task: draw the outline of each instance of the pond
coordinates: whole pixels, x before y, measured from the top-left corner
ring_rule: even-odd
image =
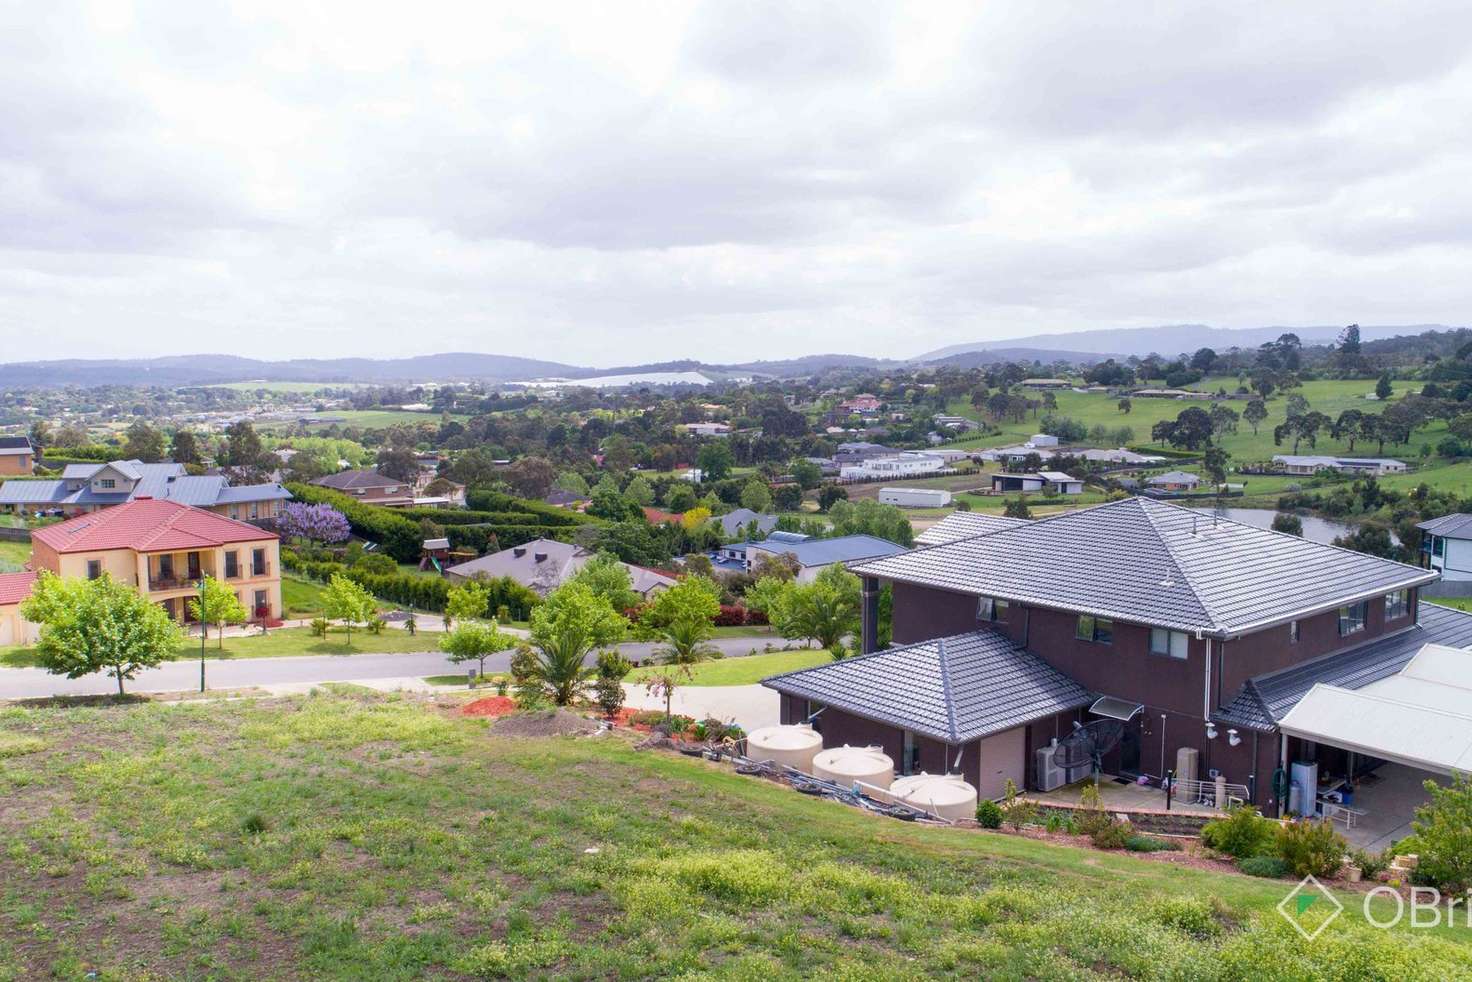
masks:
[[[1354,532],[1357,527],[1352,523],[1303,515],[1299,516],[1303,526],[1303,536],[1306,540],[1331,545],[1335,537]],[[1262,528],[1270,528],[1277,511],[1270,509],[1221,507],[1223,508],[1193,508],[1205,516],[1215,514],[1225,519]]]

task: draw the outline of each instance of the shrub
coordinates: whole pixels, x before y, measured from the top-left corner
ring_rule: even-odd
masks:
[[[630,723],[637,725],[652,726],[664,720],[664,712],[657,710],[641,710],[630,715]]]
[[[718,613],[713,622],[716,626],[743,626],[747,621],[747,610],[743,605],[729,604],[721,604]]]
[[[1366,879],[1373,879],[1390,867],[1390,857],[1387,852],[1376,853],[1368,850],[1356,848],[1350,850],[1348,854],[1352,863],[1359,868]]]
[[[1212,848],[1238,859],[1271,853],[1273,849],[1273,840],[1276,823],[1261,816],[1251,806],[1243,805],[1231,809],[1226,818],[1209,822],[1202,830],[1201,836],[1203,843]]]
[[[1073,823],[1079,833],[1093,837],[1112,823],[1112,818],[1104,811],[1098,787],[1088,783],[1081,791],[1079,808],[1074,812]]]
[[[1453,893],[1472,888],[1472,778],[1462,775],[1446,788],[1429,780],[1425,785],[1431,796],[1429,801],[1417,810],[1413,824],[1415,831],[1415,850],[1419,856],[1418,873],[1432,884]]]
[[[326,637],[331,623],[326,619],[321,617],[312,619],[309,625],[309,629],[312,636],[317,637]]]
[[[1217,904],[1209,898],[1193,896],[1158,898],[1149,907],[1150,918],[1157,923],[1182,931],[1196,938],[1203,939],[1218,936],[1222,930]]]
[[[269,822],[265,817],[258,813],[251,813],[242,821],[242,831],[249,835],[260,835],[267,831],[269,827]]]
[[[1036,823],[1038,816],[1038,810],[1036,805],[1019,797],[1019,790],[1013,780],[1008,778],[1005,784],[1002,811],[1006,822],[1013,827],[1019,829],[1024,826]]]
[[[381,617],[373,617],[367,622],[366,626],[369,633],[375,635],[381,635],[386,623],[385,619]]]
[[[1092,842],[1098,849],[1123,849],[1134,833],[1131,823],[1108,820],[1106,824],[1091,833]]]
[[[1128,837],[1124,844],[1124,848],[1129,851],[1136,852],[1181,851],[1182,847],[1180,843],[1173,840],[1137,833]]]
[[[1256,855],[1240,859],[1237,863],[1238,869],[1247,875],[1266,878],[1281,878],[1287,875],[1287,864],[1281,859],[1274,856]]]
[[[981,827],[991,829],[998,829],[1002,825],[1003,815],[1000,806],[994,801],[987,799],[983,799],[978,804],[976,812],[976,820]]]
[[[1290,822],[1280,827],[1277,834],[1277,852],[1293,876],[1313,875],[1322,877],[1334,875],[1342,865],[1347,847],[1347,841],[1333,829],[1331,821],[1304,819]]]

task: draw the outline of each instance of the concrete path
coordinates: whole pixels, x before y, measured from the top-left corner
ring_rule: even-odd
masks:
[[[452,663],[437,649],[419,653],[371,654],[243,659],[205,659],[208,688],[266,687],[285,684],[335,681],[362,683],[366,680],[420,678],[437,675],[466,675],[466,666]],[[0,668],[0,699],[35,698],[57,695],[111,694],[117,691],[115,679],[99,674],[71,680],[34,668]],[[199,687],[199,660],[180,660],[147,670],[124,686],[131,692],[197,691]],[[712,641],[728,657],[745,655],[758,646],[752,638],[719,638]],[[657,645],[646,642],[629,642],[618,646],[627,658],[641,662],[650,660]],[[508,671],[512,652],[506,651],[487,658],[487,673]]]
[[[673,694],[671,708],[674,713],[698,719],[713,718],[736,722],[749,732],[759,727],[780,723],[780,699],[776,691],[760,685],[714,686],[687,686],[677,687]],[[664,710],[664,697],[650,694],[642,683],[624,683],[626,708]]]

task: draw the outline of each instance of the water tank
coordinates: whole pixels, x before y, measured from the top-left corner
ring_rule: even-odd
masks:
[[[811,774],[814,756],[822,747],[822,736],[810,726],[805,724],[767,726],[754,730],[747,737],[747,755],[755,760],[762,761],[770,760],[779,765],[784,765]]]
[[[897,778],[890,787],[891,794],[899,801],[950,820],[975,818],[978,801],[978,790],[958,775],[931,775],[923,773]]]
[[[893,760],[878,747],[855,747],[845,746],[823,750],[813,758],[812,773],[816,777],[847,786],[856,781],[888,790],[894,778]]]

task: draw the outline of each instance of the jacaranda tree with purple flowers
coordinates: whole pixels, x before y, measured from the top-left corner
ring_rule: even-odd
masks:
[[[325,544],[341,542],[349,538],[351,526],[343,513],[327,504],[308,504],[300,502],[288,502],[278,517],[278,525],[282,533],[289,537],[303,539]]]

